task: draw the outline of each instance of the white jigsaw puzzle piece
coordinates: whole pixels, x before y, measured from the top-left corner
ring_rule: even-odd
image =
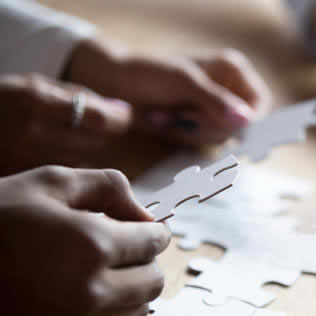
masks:
[[[295,283],[300,274],[297,270],[286,269],[276,266],[267,264],[264,260],[262,261],[258,258],[250,258],[242,254],[239,254],[238,251],[230,251],[220,260],[216,262],[204,257],[191,259],[189,266],[192,271],[201,273],[186,285],[212,291],[212,294],[209,299],[205,299],[209,305],[219,305],[229,298],[235,298],[258,307],[263,307],[270,303],[275,299],[275,295],[262,289],[263,285],[273,282],[285,286],[289,286]]]
[[[246,245],[254,251],[258,252],[258,247],[263,247],[259,244],[261,233],[265,235],[271,231],[278,231],[279,233],[293,231],[297,226],[297,221],[293,218],[252,216],[247,213],[243,214],[243,209],[239,210],[237,205],[235,208],[215,208],[208,203],[200,204],[193,203],[193,201],[189,201],[181,206],[177,217],[172,218],[169,223],[172,233],[183,237],[178,244],[181,249],[188,250],[192,250],[198,248],[201,243],[209,243],[218,245],[227,249],[231,249],[242,248]],[[249,239],[251,235],[252,240]]]
[[[271,247],[271,253],[269,257],[271,262],[282,267],[296,269],[301,272],[312,274],[316,274],[316,238],[315,234],[304,234],[293,231],[280,236],[276,247],[274,243]],[[278,250],[279,247],[281,251]]]
[[[312,190],[312,185],[306,181],[290,176],[280,175],[279,173],[270,171],[263,168],[247,166],[241,168],[240,176],[238,178],[238,185],[233,187],[229,190],[227,190],[205,202],[215,208],[233,209],[239,212],[257,215],[256,213],[271,215],[283,213],[290,207],[290,202],[282,198],[301,199],[307,196]],[[180,154],[152,169],[137,181],[133,185],[133,189],[138,199],[145,199],[160,187],[170,185],[170,174],[174,174],[182,168],[195,162],[202,166],[210,164],[209,160],[199,157],[201,156],[190,154]]]
[[[230,299],[220,306],[210,306],[205,303],[204,299],[207,294],[204,290],[186,287],[181,290],[176,297],[168,301],[158,298],[150,304],[150,308],[153,312],[153,316],[173,316],[177,315],[186,316],[286,316],[286,314],[267,310],[258,309],[250,305],[234,299]]]
[[[241,138],[241,142],[232,148],[226,148],[224,155],[229,153],[237,155],[248,155],[249,159],[253,161],[263,160],[270,152],[273,147],[279,145],[305,141],[305,129],[312,125],[316,125],[316,118],[315,114],[316,102],[316,98],[308,101],[294,105],[276,112],[265,118],[254,123],[250,126],[243,129],[239,132],[239,138]]]
[[[279,214],[284,212],[289,208],[290,202],[284,199],[301,199],[309,195],[312,191],[312,186],[309,182],[290,176],[280,175],[279,173],[266,170],[262,168],[248,166],[240,169],[240,175],[238,179],[238,185],[211,200],[207,203],[213,206],[223,207],[233,209],[241,209],[243,213],[255,214],[257,213],[269,215]]]
[[[218,245],[225,248],[228,252],[237,250],[242,254],[248,257],[260,258],[264,257],[266,261],[280,267],[292,269],[302,272],[316,274],[316,239],[315,234],[305,234],[297,232],[299,222],[295,218],[289,217],[269,217],[245,216],[233,210],[225,210],[210,208],[208,204],[198,204],[194,205],[190,202],[182,206],[178,216],[172,219],[169,224],[173,234],[185,237],[178,242],[180,249],[189,250],[197,249],[202,242]]]
[[[174,182],[166,187],[152,194],[144,195],[140,198],[140,202],[146,207],[157,205],[159,205],[151,211],[154,216],[156,221],[162,221],[174,215],[173,210],[181,204],[186,201],[193,198],[198,198],[198,202],[200,203],[227,189],[232,186],[238,174],[238,169],[236,167],[239,163],[233,155],[231,155],[226,158],[221,160],[206,168],[202,169],[196,165],[185,169],[179,173],[174,178]]]

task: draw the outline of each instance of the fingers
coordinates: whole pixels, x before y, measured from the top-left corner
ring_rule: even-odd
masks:
[[[84,109],[84,114],[79,126],[78,130],[98,135],[119,134],[126,131],[130,124],[131,120],[131,112],[129,104],[123,101],[114,99],[104,98],[89,90],[83,87],[67,83],[60,83],[44,77],[36,75],[30,79],[33,89],[33,99],[37,100],[38,105],[33,112],[35,117],[57,127],[63,127],[70,130],[72,126],[72,120],[74,108],[73,102],[74,94],[81,93],[85,94]]]
[[[144,264],[152,261],[155,257],[166,249],[171,239],[171,234],[167,225],[161,223],[137,222],[121,222],[107,219],[106,217],[98,216],[95,214],[87,212],[79,212],[73,215],[73,220],[84,230],[89,234],[90,238],[93,238],[103,254],[104,259],[110,267],[120,267],[130,265]]]
[[[214,81],[245,101],[247,104],[256,109],[256,113],[264,112],[271,104],[271,94],[265,82],[246,57],[237,50],[231,49],[226,49],[216,55],[210,56],[206,56],[196,59],[197,63],[201,66]]]
[[[127,307],[125,308],[109,309],[102,311],[97,314],[89,315],[90,316],[147,316],[149,312],[149,308],[148,304],[142,304],[144,305]]]
[[[154,261],[146,265],[130,267],[125,268],[108,270],[103,276],[99,275],[97,279],[93,283],[93,287],[98,289],[99,294],[104,295],[104,305],[106,309],[116,308],[118,306],[123,308],[125,307],[141,305],[150,302],[159,296],[164,286],[164,277],[156,261]]]
[[[188,112],[190,111],[174,113],[163,110],[155,110],[157,111],[152,111],[146,114],[141,118],[137,116],[138,122],[138,126],[150,132],[155,136],[173,143],[178,143],[193,146],[197,146],[210,143],[221,143],[227,139],[231,134],[234,128],[234,127],[223,129],[219,123],[214,113],[209,113],[208,116],[200,114],[196,112]]]
[[[160,223],[136,223],[128,222],[124,223],[120,222],[116,222],[113,226],[112,234],[115,251],[113,253],[112,262],[112,266],[118,266],[150,262],[156,256],[164,251],[169,244],[171,237],[170,231],[167,225]]]
[[[82,209],[99,212],[103,212],[107,215],[115,219],[135,221],[152,221],[153,218],[146,209],[138,203],[133,194],[127,178],[121,172],[114,170],[98,170],[76,169],[52,166],[37,169],[33,176],[40,185],[41,190],[45,190],[49,195],[75,209]]]
[[[244,100],[225,87],[217,83],[209,77],[206,72],[205,72],[197,66],[198,70],[191,66],[184,69],[187,77],[188,86],[188,90],[191,94],[190,98],[192,103],[198,104],[202,115],[208,117],[212,116],[213,118],[221,128],[231,130],[246,126],[253,118],[254,112]]]

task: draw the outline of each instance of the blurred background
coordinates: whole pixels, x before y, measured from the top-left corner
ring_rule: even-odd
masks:
[[[84,18],[97,25],[109,37],[127,44],[133,49],[139,51],[161,51],[167,53],[190,53],[196,50],[217,49],[224,47],[232,47],[242,50],[253,62],[266,79],[274,94],[275,105],[283,104],[306,98],[314,95],[316,91],[316,81],[315,62],[306,52],[303,47],[303,37],[300,31],[300,25],[295,18],[295,12],[289,9],[289,2],[300,8],[305,3],[315,1],[305,0],[266,0],[262,1],[244,0],[89,0],[39,0],[44,4]]]
[[[215,50],[225,47],[240,49],[252,62],[265,79],[273,94],[273,101],[275,108],[316,96],[316,58],[310,54],[302,28],[302,24],[309,22],[306,17],[308,14],[313,26],[316,19],[315,9],[306,10],[308,6],[315,8],[316,0],[266,0],[262,1],[246,0],[87,0],[38,0],[39,2],[49,6],[83,18],[97,25],[106,36],[126,44],[134,51],[174,54],[191,54],[195,52]],[[111,150],[96,158],[96,167],[106,167],[118,168],[127,174],[131,179],[138,176],[168,155],[172,149],[154,145],[152,139],[140,141],[139,137],[130,137],[110,146]],[[281,147],[274,150],[274,159],[266,161],[265,165],[287,171],[295,172],[299,175],[309,175],[310,171],[305,164],[296,164],[293,171],[293,161],[301,161],[309,156],[311,163],[316,152],[316,132],[311,130],[308,139],[309,146],[292,146]],[[130,159],[124,159],[127,149]]]

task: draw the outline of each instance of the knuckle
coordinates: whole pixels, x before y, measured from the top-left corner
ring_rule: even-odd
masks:
[[[25,85],[26,93],[31,97],[33,97],[39,94],[41,84],[44,80],[44,77],[41,75],[37,73],[29,73],[25,75]]]
[[[154,271],[154,275],[152,285],[150,290],[149,291],[147,300],[148,302],[153,300],[158,297],[161,293],[164,287],[165,282],[164,277],[164,276],[161,269],[160,268],[156,262],[155,264]]]
[[[129,187],[129,181],[125,175],[121,172],[117,170],[113,169],[109,169],[102,172],[105,177],[106,181],[108,185],[108,189],[110,189],[113,194],[120,193],[123,191],[121,190],[126,191]]]
[[[238,50],[236,49],[231,48],[227,48],[222,51],[221,56],[222,60],[229,63],[233,65],[248,65],[248,60],[245,55]]]
[[[166,236],[159,231],[152,230],[148,228],[147,236],[147,241],[146,245],[144,249],[144,259],[148,261],[152,260],[155,256],[159,254],[165,246],[163,245],[167,244],[167,239],[170,238]]]
[[[143,304],[145,305],[140,306],[135,314],[135,316],[147,316],[149,312],[149,305],[147,304]]]
[[[101,294],[100,288],[95,286],[90,283],[92,282],[85,281],[83,285],[76,290],[78,297],[77,307],[81,312],[85,312],[85,314],[91,314],[97,312],[102,306],[102,298],[100,294]]]
[[[87,288],[87,296],[89,299],[89,306],[90,312],[101,310],[105,308],[109,305],[110,301],[105,298],[111,298],[115,289],[114,288],[105,278],[102,278],[102,280],[98,279],[90,281]],[[105,273],[107,272],[102,272]]]
[[[108,118],[104,111],[101,110],[101,109],[94,107],[93,109],[92,107],[89,109],[90,111],[91,122],[93,122],[94,127],[101,131],[106,131],[106,129],[109,123]]]
[[[67,183],[69,178],[70,168],[68,168],[56,165],[48,165],[50,166],[40,167],[39,169],[39,173],[41,177],[46,183],[56,185],[63,185]]]
[[[44,77],[40,74],[35,72],[30,72],[32,73],[29,73],[25,75],[25,79],[29,82],[30,85],[35,84],[43,80]]]
[[[82,236],[85,241],[87,245],[88,252],[90,253],[89,258],[93,258],[95,263],[102,262],[107,265],[111,260],[113,256],[114,249],[113,244],[113,236],[109,228],[109,224],[105,221],[103,222],[101,228],[95,221],[95,214],[91,213],[87,213],[76,216],[76,223],[77,223]]]

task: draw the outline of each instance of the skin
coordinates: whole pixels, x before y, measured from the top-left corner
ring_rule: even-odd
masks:
[[[0,107],[0,128],[3,136],[0,140],[2,152],[7,153],[0,158],[1,165],[0,172],[9,174],[16,171],[47,164],[57,164],[73,165],[79,163],[82,155],[91,155],[96,154],[105,146],[108,139],[112,139],[126,132],[131,123],[131,112],[129,107],[125,102],[102,97],[88,89],[74,84],[55,81],[36,74],[31,74],[26,76],[8,75],[0,77],[0,101],[4,105]],[[72,103],[73,94],[77,92],[84,92],[87,97],[87,101],[82,122],[78,128],[72,128],[71,121],[73,108]]]
[[[147,303],[159,295],[163,287],[163,275],[154,258],[166,248],[170,240],[170,232],[164,224],[152,222],[153,218],[146,211],[134,198],[127,180],[120,172],[113,170],[85,170],[52,166],[37,169],[13,176],[0,179],[0,236],[1,244],[0,279],[1,309],[4,314],[24,316],[56,315],[63,316],[75,315],[140,316],[147,315],[148,308]]]
[[[46,164],[57,163],[72,165],[79,163],[82,156],[97,155],[110,141],[132,129],[137,129],[174,143],[197,145],[222,142],[236,130],[245,126],[269,108],[269,93],[261,78],[243,55],[235,50],[225,50],[217,54],[209,53],[192,58],[172,57],[135,56],[124,49],[105,44],[103,39],[97,38],[83,41],[75,48],[65,68],[63,79],[57,81],[35,74],[0,76],[0,144],[1,148],[0,173],[10,173]],[[168,246],[170,233],[163,223],[152,223],[153,219],[134,199],[127,180],[121,173],[113,170],[78,170],[59,167],[43,167],[25,173],[0,179],[0,237],[2,254],[0,264],[0,283],[1,307],[5,315],[34,316],[46,315],[121,316],[142,316],[148,313],[147,303],[159,295],[163,287],[163,276],[154,258]],[[71,127],[74,93],[85,92],[87,99],[83,120],[78,128]]]
[[[132,130],[139,130],[175,144],[198,145],[223,142],[236,130],[245,126],[268,110],[270,102],[269,92],[263,81],[246,58],[240,52],[229,49],[218,53],[206,52],[194,58],[174,57],[135,56],[124,48],[113,46],[99,37],[80,42],[74,49],[65,68],[63,80],[54,81],[39,74],[11,75],[0,76],[0,136],[0,147],[5,154],[0,159],[0,173],[8,174],[46,164],[61,164],[71,166],[79,166],[83,156],[87,160],[101,152],[111,140]],[[72,128],[71,122],[73,111],[72,101],[74,94],[83,91],[87,96],[86,110],[81,125],[77,128]]]
[[[238,51],[231,49],[226,49],[216,53],[208,51],[198,54],[194,57],[188,58],[177,56],[172,57],[150,56],[134,56],[122,47],[110,47],[101,40],[88,40],[82,42],[73,53],[67,73],[67,79],[86,86],[101,94],[122,99],[132,104],[134,117],[133,125],[145,131],[177,143],[196,145],[215,143],[220,143],[227,139],[235,130],[245,126],[268,111],[271,104],[271,98],[269,90],[262,79],[245,56]],[[176,122],[179,117],[195,121],[198,128],[194,129],[184,129],[177,126]],[[86,63],[87,59],[94,62]],[[103,75],[106,68],[107,74]]]

